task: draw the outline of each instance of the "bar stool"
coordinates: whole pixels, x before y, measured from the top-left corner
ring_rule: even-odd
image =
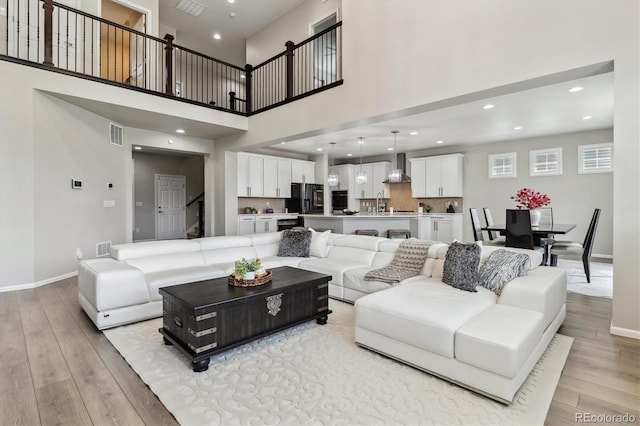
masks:
[[[373,236],[377,237],[379,234],[377,230],[373,229],[357,229],[355,232],[356,235],[362,235]]]
[[[407,239],[411,237],[411,231],[408,229],[391,229],[387,230],[387,238],[403,238]]]

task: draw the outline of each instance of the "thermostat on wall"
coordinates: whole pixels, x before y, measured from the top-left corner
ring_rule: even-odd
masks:
[[[71,183],[72,185],[72,189],[82,189],[83,184],[81,180],[74,179],[73,178]]]

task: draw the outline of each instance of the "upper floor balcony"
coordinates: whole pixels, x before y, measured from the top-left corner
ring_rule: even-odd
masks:
[[[0,59],[24,64],[176,100],[244,116],[255,114],[342,84],[341,57],[341,36],[342,22],[338,23],[299,43],[287,42],[282,52],[260,64],[240,67],[200,53],[174,43],[174,39],[170,34],[161,39],[50,0],[0,0],[5,13],[0,16]]]

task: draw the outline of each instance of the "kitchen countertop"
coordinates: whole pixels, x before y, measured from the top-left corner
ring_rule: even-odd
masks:
[[[249,217],[264,216],[268,216],[276,218],[295,218],[299,216],[301,214],[297,213],[286,213],[280,212],[282,213],[265,213],[243,214],[238,214],[239,217]]]
[[[363,214],[359,213],[354,215],[335,215],[331,214],[327,215],[319,214],[300,214],[300,216],[307,217],[311,217],[331,219],[333,218],[358,219],[366,218],[371,219],[378,218],[382,219],[389,218],[416,218],[438,216],[458,215],[462,215],[462,213],[425,213],[421,214],[413,213],[395,213],[393,214],[387,213],[376,215]]]

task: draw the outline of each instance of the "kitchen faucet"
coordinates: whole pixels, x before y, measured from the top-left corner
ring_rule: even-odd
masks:
[[[376,195],[376,214],[377,216],[380,212],[380,202],[382,197],[382,193],[380,192],[379,191]]]

